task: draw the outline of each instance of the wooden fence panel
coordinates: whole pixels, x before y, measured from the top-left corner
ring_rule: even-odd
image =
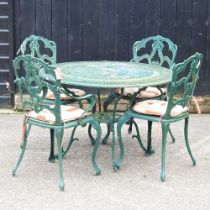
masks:
[[[82,60],[83,58],[83,50],[82,52],[83,47],[82,43],[83,43],[83,2],[82,0],[76,0],[78,1],[72,0],[70,0],[68,4],[68,60],[71,61],[78,60]]]
[[[175,44],[176,38],[176,1],[174,1],[162,0],[161,3],[161,24],[160,29],[161,33],[160,33],[162,36],[170,38]]]
[[[156,35],[160,33],[160,0],[146,0],[146,8],[145,25],[145,36],[147,37],[152,35]]]
[[[51,29],[52,21],[51,16],[52,18],[52,9],[51,11],[52,4],[51,6],[51,1],[47,0],[36,0],[36,19],[35,28],[36,34],[37,34],[41,36],[46,37],[49,39],[53,38],[52,37],[52,33]]]
[[[23,41],[25,37],[30,36],[30,35],[35,33],[35,29],[36,13],[36,0],[29,0],[31,1],[25,0],[20,0],[20,27],[21,41]]]
[[[206,41],[206,47],[205,45],[206,54],[205,61],[206,59],[205,74],[205,80],[202,81],[205,81],[202,89],[202,90],[199,91],[199,93],[204,94],[208,94],[209,96],[210,88],[210,2],[208,1],[207,13],[206,28],[207,26]]]
[[[114,37],[114,59],[117,60],[129,60],[129,57],[131,56],[128,55],[129,51],[129,35],[128,37],[129,31],[129,1],[125,0],[115,0],[114,3]]]
[[[62,62],[67,61],[67,51],[68,47],[67,36],[67,25],[68,17],[67,13],[68,9],[68,0],[62,0],[62,4],[61,1],[53,0],[52,1],[52,40],[56,42],[57,46],[57,58],[58,62]]]
[[[129,31],[129,59],[133,58],[132,57],[132,47],[134,42],[141,39],[145,38],[145,25],[146,7],[146,0],[130,0],[130,12]]]
[[[97,0],[83,0],[83,59],[86,60],[97,60],[98,58],[98,35],[99,35],[98,31],[99,23],[98,19],[99,17],[98,13],[99,1]]]
[[[178,46],[177,57],[177,62],[180,62],[184,60],[182,59],[185,59],[190,56],[191,42],[191,7],[192,1],[190,0],[177,0],[177,18],[176,37],[176,42]]]
[[[114,42],[114,21],[113,23],[114,17],[114,9],[113,4],[114,6],[114,0],[102,0],[100,1],[99,2],[99,29],[98,27],[99,33],[99,38],[98,43],[99,41],[98,48],[98,53],[99,58],[102,58],[106,60],[112,60],[114,55],[114,48],[113,50]]]
[[[16,51],[24,38],[34,33],[55,41],[57,45],[58,62],[76,60],[130,60],[132,53],[132,45],[134,41],[142,39],[149,36],[159,34],[169,38],[178,45],[177,62],[181,62],[195,52],[198,51],[204,54],[204,63],[201,72],[196,94],[210,94],[210,2],[207,0],[176,0],[172,1],[164,0],[79,0],[64,0],[60,1],[54,0],[15,0],[15,16],[14,20],[15,28],[15,36],[14,43]],[[0,55],[5,52],[1,51]]]
[[[201,90],[203,85],[203,80],[205,80],[205,74],[206,58],[205,60],[206,54],[205,49],[206,45],[206,41],[207,41],[205,37],[206,37],[206,18],[208,10],[208,0],[203,0],[201,5],[199,0],[194,0],[192,6],[192,25],[191,50],[191,54],[192,54],[198,51],[204,55],[204,58],[201,70],[200,71],[200,78],[198,81],[197,88],[198,92],[200,88]]]

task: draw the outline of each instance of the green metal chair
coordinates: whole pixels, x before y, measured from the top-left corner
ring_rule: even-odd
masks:
[[[53,130],[57,139],[58,154],[59,172],[60,179],[59,184],[60,190],[64,190],[64,185],[62,161],[63,154],[62,151],[62,143],[63,133],[65,128],[72,128],[74,129],[79,126],[84,126],[89,124],[96,129],[97,133],[96,141],[92,153],[92,163],[96,174],[100,174],[101,170],[97,165],[95,159],[101,136],[101,129],[99,123],[87,112],[91,111],[96,101],[95,96],[90,94],[82,97],[77,97],[71,96],[76,101],[86,100],[89,102],[89,106],[85,109],[80,108],[72,105],[61,105],[60,94],[64,91],[61,87],[61,72],[53,66],[48,64],[39,58],[35,58],[30,55],[25,55],[16,57],[13,62],[15,77],[16,77],[15,82],[19,91],[24,109],[29,107],[31,111],[26,116],[24,120],[24,139],[19,158],[12,172],[14,176],[17,169],[24,155],[25,149],[26,149],[27,139],[32,125]],[[54,100],[49,100],[45,97],[49,89],[54,95]],[[23,93],[26,93],[31,97],[27,98],[23,98]],[[54,156],[54,150],[51,150],[51,156]]]
[[[141,63],[146,63],[154,65],[162,66],[167,68],[172,69],[173,66],[175,61],[177,50],[177,45],[173,43],[170,39],[162,37],[163,36],[157,35],[156,36],[152,36],[144,39],[140,41],[136,41],[133,45],[133,57],[130,62]],[[143,90],[139,90],[139,88],[125,88],[123,91],[123,99],[127,100],[131,100],[132,97],[135,96],[135,101],[138,100],[142,101],[142,100],[154,98],[154,99],[158,98],[158,99],[164,94],[166,90],[162,88],[158,87],[150,87]],[[116,97],[120,97],[121,93],[120,89],[116,89],[114,93],[111,94],[107,100],[104,105],[106,111],[108,106]]]
[[[140,41],[136,41],[133,45],[133,57],[130,62],[141,63],[149,63],[147,64],[162,66],[167,68],[172,69],[175,61],[177,50],[177,45],[173,43],[170,39],[158,35],[154,36],[151,36]],[[159,99],[166,100],[166,95],[167,89],[160,87],[148,87],[143,89],[135,88],[125,88],[122,94],[120,89],[116,89],[114,92],[110,94],[104,104],[104,110],[107,111],[109,105],[117,98],[121,98],[130,102],[132,106],[136,101],[142,101],[152,99]],[[128,130],[131,134],[133,123],[135,127],[137,126],[135,121],[131,120],[130,125]],[[148,155],[154,152],[152,149],[146,150],[142,143],[142,148]],[[173,135],[170,130],[170,134],[174,143],[175,139]],[[148,127],[150,127],[152,123],[148,122]]]
[[[24,55],[28,55],[28,54],[32,56],[40,59],[46,63],[50,65],[52,65],[56,64],[57,56],[56,47],[56,43],[43,37],[34,35],[30,35],[32,36],[27,37],[22,43],[17,53],[18,54]],[[60,96],[61,104],[70,104],[74,102],[78,102],[81,108],[83,106],[82,105],[80,101],[75,101],[72,95],[81,97],[85,95],[86,93],[84,90],[76,88],[70,88],[62,86],[63,90]],[[45,97],[50,100],[55,100],[54,95],[49,89]],[[54,129],[50,130],[51,138],[51,148],[55,147],[54,146]],[[57,155],[54,158],[50,155],[49,160],[53,162]],[[73,133],[74,135],[74,129],[73,131],[72,135]]]
[[[203,57],[201,53],[197,53],[187,59],[182,63],[175,65],[173,69],[172,81],[169,86],[168,93],[168,101],[154,100],[148,100],[140,102],[135,103],[133,107],[129,110],[119,119],[117,128],[119,143],[121,148],[121,152],[118,161],[116,161],[116,166],[120,167],[123,157],[124,153],[121,131],[123,125],[133,118],[146,120],[151,122],[157,122],[161,123],[162,129],[162,147],[161,170],[161,180],[164,181],[166,176],[165,171],[165,155],[167,132],[168,134],[170,124],[185,119],[185,124],[184,128],[185,140],[186,146],[194,166],[196,163],[191,151],[188,140],[188,132],[189,110],[189,103],[193,96],[194,91],[196,83],[199,77],[199,71],[202,61]],[[147,134],[149,144],[151,144],[151,126],[148,130],[148,136]],[[137,132],[137,138],[140,144],[141,142],[140,132]],[[179,93],[179,97],[173,97]]]
[[[17,54],[25,55],[30,54],[31,56],[39,58],[45,62],[50,65],[56,64],[57,57],[56,48],[56,43],[43,37],[34,35],[32,35],[28,37],[22,42]],[[74,102],[75,102],[64,90],[60,97],[62,102],[62,104],[68,104]],[[67,92],[71,92],[72,95],[77,96],[83,96],[86,94],[83,90],[75,88],[68,88]],[[55,100],[53,94],[50,90],[46,96],[49,99]]]

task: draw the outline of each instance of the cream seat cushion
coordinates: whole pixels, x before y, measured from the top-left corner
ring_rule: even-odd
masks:
[[[73,88],[69,88],[69,91],[73,92],[75,95],[80,97],[85,95],[86,94],[85,91],[84,91],[80,89]],[[53,100],[55,99],[55,97],[53,93],[53,92],[48,89],[48,90],[47,94],[45,98]],[[66,100],[70,100],[71,98],[72,97],[63,93],[60,94],[60,98],[62,101]]]
[[[156,97],[161,96],[161,92],[166,93],[166,88],[161,88],[161,91],[159,89],[155,87],[147,87],[146,89],[140,92],[137,96],[137,98],[152,98]],[[138,88],[125,88],[124,91],[123,95],[125,96],[132,95],[138,91],[140,89]],[[115,89],[115,91],[117,94],[121,94],[121,90],[119,89]]]
[[[72,121],[78,119],[83,115],[85,111],[82,109],[74,106],[66,105],[61,105],[61,120],[64,122]],[[47,122],[51,124],[55,122],[55,115],[47,109],[44,109],[38,113],[34,112],[36,111],[31,111],[27,116],[38,120]]]
[[[165,114],[168,103],[169,102],[157,100],[147,100],[145,101],[136,103],[133,107],[132,110],[136,112],[149,115],[162,116]],[[183,107],[180,105],[175,105],[172,109],[170,114],[171,114],[172,117],[176,116],[188,111],[190,109],[187,107]]]

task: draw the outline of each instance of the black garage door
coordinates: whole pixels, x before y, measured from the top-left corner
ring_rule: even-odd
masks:
[[[13,0],[0,0],[0,107],[11,107],[12,103],[12,97],[13,83],[11,82],[12,76],[11,66],[11,62],[13,55],[13,26],[12,28],[13,22]]]

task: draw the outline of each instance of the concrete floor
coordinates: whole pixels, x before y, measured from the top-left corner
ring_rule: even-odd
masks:
[[[0,114],[0,139],[1,143],[0,150],[0,209],[56,209],[109,210],[131,210],[135,209],[160,210],[210,210],[210,115],[190,115],[189,138],[192,150],[197,162],[197,166],[193,167],[184,143],[183,128],[183,121],[172,125],[173,132],[177,140],[176,144],[171,143],[170,136],[168,139],[166,160],[166,171],[167,179],[165,183],[160,182],[160,135],[158,135],[158,125],[154,123],[153,136],[153,147],[157,153],[149,157],[144,156],[143,151],[139,149],[137,142],[127,134],[127,128],[123,129],[124,142],[125,146],[125,157],[122,167],[117,173],[112,171],[111,154],[111,145],[100,145],[97,157],[97,161],[102,170],[101,176],[95,176],[90,160],[90,156],[92,149],[87,134],[87,128],[79,128],[76,135],[80,140],[74,143],[70,151],[63,161],[64,166],[65,192],[60,192],[58,186],[58,166],[57,161],[54,163],[48,163],[49,147],[49,131],[36,127],[32,128],[26,153],[15,178],[11,176],[11,170],[16,161],[19,154],[19,148],[21,132],[22,118],[22,114]],[[145,121],[139,121],[140,129],[143,138],[146,139],[146,125]],[[67,141],[70,131],[66,130],[64,138],[65,142]]]

